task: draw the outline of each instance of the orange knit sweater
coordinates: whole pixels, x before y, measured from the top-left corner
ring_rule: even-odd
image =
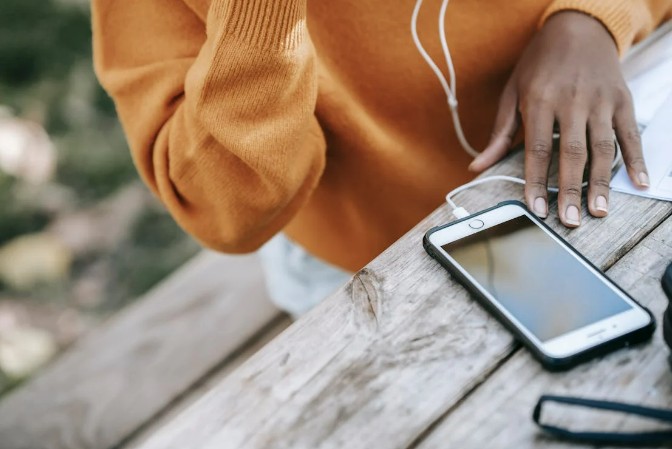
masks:
[[[409,24],[415,1],[368,0],[93,0],[95,68],[103,85],[113,98],[141,176],[185,230],[208,246],[226,252],[252,252],[281,230],[316,256],[349,270],[359,269],[440,204],[446,191],[472,178],[466,169],[470,160],[457,142],[442,88],[413,45]],[[669,13],[671,0],[453,0],[448,8],[446,30],[456,70],[462,122],[466,136],[477,149],[487,144],[500,92],[518,57],[546,16],[562,10],[581,10],[599,19],[612,34],[621,52],[656,26]],[[437,62],[442,60],[437,24],[440,0],[426,0],[418,21],[420,39]]]

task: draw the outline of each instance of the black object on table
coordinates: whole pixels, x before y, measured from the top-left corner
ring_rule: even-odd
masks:
[[[584,443],[629,445],[634,446],[657,444],[672,445],[672,429],[646,432],[626,433],[595,431],[586,431],[578,432],[549,424],[543,422],[541,416],[544,403],[553,402],[566,405],[613,411],[644,417],[664,422],[672,422],[672,410],[639,406],[641,405],[591,399],[548,395],[544,395],[539,400],[533,412],[533,421],[548,434],[566,440]],[[671,351],[669,356],[670,366],[672,370],[672,262],[666,269],[661,281],[662,287],[669,300],[669,304],[663,317],[663,332],[664,338]]]
[[[667,268],[663,276],[661,283],[664,290],[670,302],[663,318],[663,333],[665,340],[672,351],[672,262]],[[671,370],[672,368],[672,353],[669,358]]]

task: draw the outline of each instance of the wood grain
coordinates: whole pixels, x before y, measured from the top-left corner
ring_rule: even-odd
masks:
[[[591,447],[557,442],[542,435],[531,420],[532,410],[540,394],[557,394],[629,402],[657,407],[669,407],[672,403],[672,373],[667,362],[668,351],[659,328],[652,343],[621,350],[565,373],[553,374],[544,371],[525,351],[521,350],[470,396],[431,432],[417,449],[442,449],[447,447],[472,448],[566,448]],[[660,318],[668,302],[660,286],[660,279],[665,268],[672,259],[672,219],[668,219],[650,235],[609,270],[608,275]],[[630,419],[621,414],[596,413],[577,408],[564,408],[546,416],[555,424],[586,430],[615,431],[640,431],[651,428],[652,422]]]
[[[72,348],[38,377],[0,402],[0,448],[5,449],[83,449],[108,448],[118,444],[165,407],[214,367],[221,364],[247,341],[279,316],[278,310],[268,302],[258,260],[253,256],[223,256],[205,251],[138,302],[123,311]]]
[[[352,281],[273,341],[196,403],[150,438],[142,449],[198,447],[203,448],[407,448],[430,426],[494,371],[516,349],[512,338],[457,285],[442,268],[425,254],[421,244],[423,234],[429,228],[450,220],[443,206],[356,275]],[[547,221],[562,233],[589,258],[601,267],[609,267],[667,217],[671,209],[670,204],[613,193],[611,204],[611,217],[606,220],[584,218],[584,226],[574,231],[563,230],[554,215]],[[502,200],[521,197],[522,190],[516,185],[495,184],[458,195],[458,202],[474,212]],[[516,154],[493,172],[521,175],[521,154]]]
[[[160,415],[156,416],[141,429],[115,449],[134,449],[145,443],[157,430],[165,425],[194,403],[259,350],[291,325],[293,321],[288,315],[281,315],[260,333],[252,339],[247,341],[241,351],[234,355],[231,360],[226,360],[221,369],[216,369],[210,374],[200,380],[180,397],[176,398]]]

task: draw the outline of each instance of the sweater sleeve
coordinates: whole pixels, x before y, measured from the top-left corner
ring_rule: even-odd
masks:
[[[142,177],[182,227],[205,245],[227,252],[248,252],[257,248],[285,226],[308,199],[318,182],[324,168],[326,148],[324,136],[314,116],[317,88],[314,52],[306,31],[306,0],[213,0],[206,17],[202,17],[180,0],[93,0],[94,63],[99,79],[114,100],[136,164]]]
[[[647,36],[654,29],[664,21],[672,18],[672,0],[554,0],[546,10],[542,17],[541,25],[551,16],[557,12],[570,10],[583,12],[590,15],[600,21],[611,33],[617,45],[620,54],[624,55],[633,44]]]

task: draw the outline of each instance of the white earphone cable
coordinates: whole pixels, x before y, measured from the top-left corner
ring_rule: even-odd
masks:
[[[417,31],[417,20],[421,6],[422,6],[423,0],[417,0],[413,12],[411,22],[411,32],[413,40],[420,54],[428,65],[432,70],[441,84],[442,87],[446,95],[448,102],[455,101],[451,89],[441,71],[433,60],[426,51],[419,38]]]
[[[449,73],[450,82],[448,82],[443,74],[431,57],[426,51],[419,38],[417,31],[417,21],[423,0],[417,0],[412,16],[411,25],[411,33],[415,44],[420,54],[432,70],[441,84],[446,96],[452,119],[458,140],[465,151],[473,157],[477,157],[480,153],[471,146],[465,136],[462,128],[458,111],[458,104],[456,92],[456,77],[454,67],[447,42],[445,32],[445,16],[449,0],[443,0],[439,17],[439,31],[442,47]]]

